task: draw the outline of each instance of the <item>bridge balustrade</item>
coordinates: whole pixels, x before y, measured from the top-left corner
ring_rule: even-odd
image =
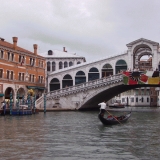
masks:
[[[103,78],[87,82],[83,83],[73,86],[68,87],[61,89],[53,91],[47,93],[47,97],[58,98],[58,97],[67,95],[76,93],[81,91],[85,91],[92,88],[96,88],[100,86],[101,85],[105,85],[103,84],[107,85],[112,84],[119,81],[123,81],[123,75],[121,74],[117,74],[112,76],[107,77],[103,77]]]

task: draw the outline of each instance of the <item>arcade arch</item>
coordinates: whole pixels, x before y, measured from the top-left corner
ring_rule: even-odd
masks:
[[[9,99],[10,101],[10,94],[12,91],[12,96],[16,95],[15,94],[14,90],[12,89],[14,88],[9,87],[7,89],[6,87],[4,98],[5,96],[5,99],[6,103]]]
[[[99,77],[99,72],[97,68],[94,67],[90,69],[88,75],[88,81],[90,81],[94,80],[99,79],[100,75]]]
[[[75,80],[75,85],[86,82],[86,77],[84,72],[83,71],[79,71],[76,73]]]
[[[105,77],[110,76],[108,75],[113,75],[113,70],[112,66],[108,63],[104,65],[102,69],[102,78]]]
[[[50,91],[52,91],[60,89],[60,82],[57,78],[53,78],[50,83]]]
[[[118,60],[116,63],[115,68],[115,74],[117,74],[124,70],[127,70],[127,64],[124,60],[120,59],[122,60]]]
[[[69,87],[69,86],[73,86],[73,81],[72,77],[68,74],[64,76],[62,82],[62,88]]]

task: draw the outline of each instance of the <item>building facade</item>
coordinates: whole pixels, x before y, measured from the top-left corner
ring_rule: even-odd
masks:
[[[85,57],[80,56],[75,53],[70,53],[66,51],[65,47],[63,47],[63,51],[53,50],[48,50],[48,52],[42,53],[41,54],[46,60],[46,88],[48,88],[47,83],[48,85],[48,75],[52,73],[60,72],[64,69],[65,69],[76,66],[82,64],[82,66],[85,61],[86,63],[86,61]],[[54,84],[50,86],[53,88],[50,90],[55,90],[60,88],[59,83],[59,82],[56,77],[55,79],[52,80],[51,84]],[[64,83],[63,86],[63,88],[72,84],[68,83]]]
[[[37,44],[34,44],[33,47],[34,51],[32,52],[22,48],[17,45],[18,39],[17,37],[13,37],[13,43],[6,42],[4,38],[0,38],[0,102],[4,101],[2,100],[6,100],[6,101],[10,99],[10,94],[12,91],[12,94],[14,102],[16,101],[17,93],[18,93],[20,98],[24,97],[26,98],[29,89],[32,89],[34,92],[34,94],[41,94],[44,92],[45,88],[45,59],[37,53]]]

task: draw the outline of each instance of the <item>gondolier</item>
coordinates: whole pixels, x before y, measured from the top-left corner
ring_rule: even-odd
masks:
[[[107,104],[106,106],[106,101],[102,101],[104,102],[98,104],[100,107],[101,105],[100,109],[100,113],[99,114],[103,117],[106,110]]]

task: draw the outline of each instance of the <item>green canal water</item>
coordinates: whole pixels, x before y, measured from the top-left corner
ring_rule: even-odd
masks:
[[[128,122],[123,125],[107,126],[103,126],[98,117],[98,111],[74,112],[53,112],[41,113],[34,115],[17,117],[19,116],[0,116],[0,159],[5,160],[76,160],[139,160],[160,160],[160,110],[147,112],[133,112]]]

